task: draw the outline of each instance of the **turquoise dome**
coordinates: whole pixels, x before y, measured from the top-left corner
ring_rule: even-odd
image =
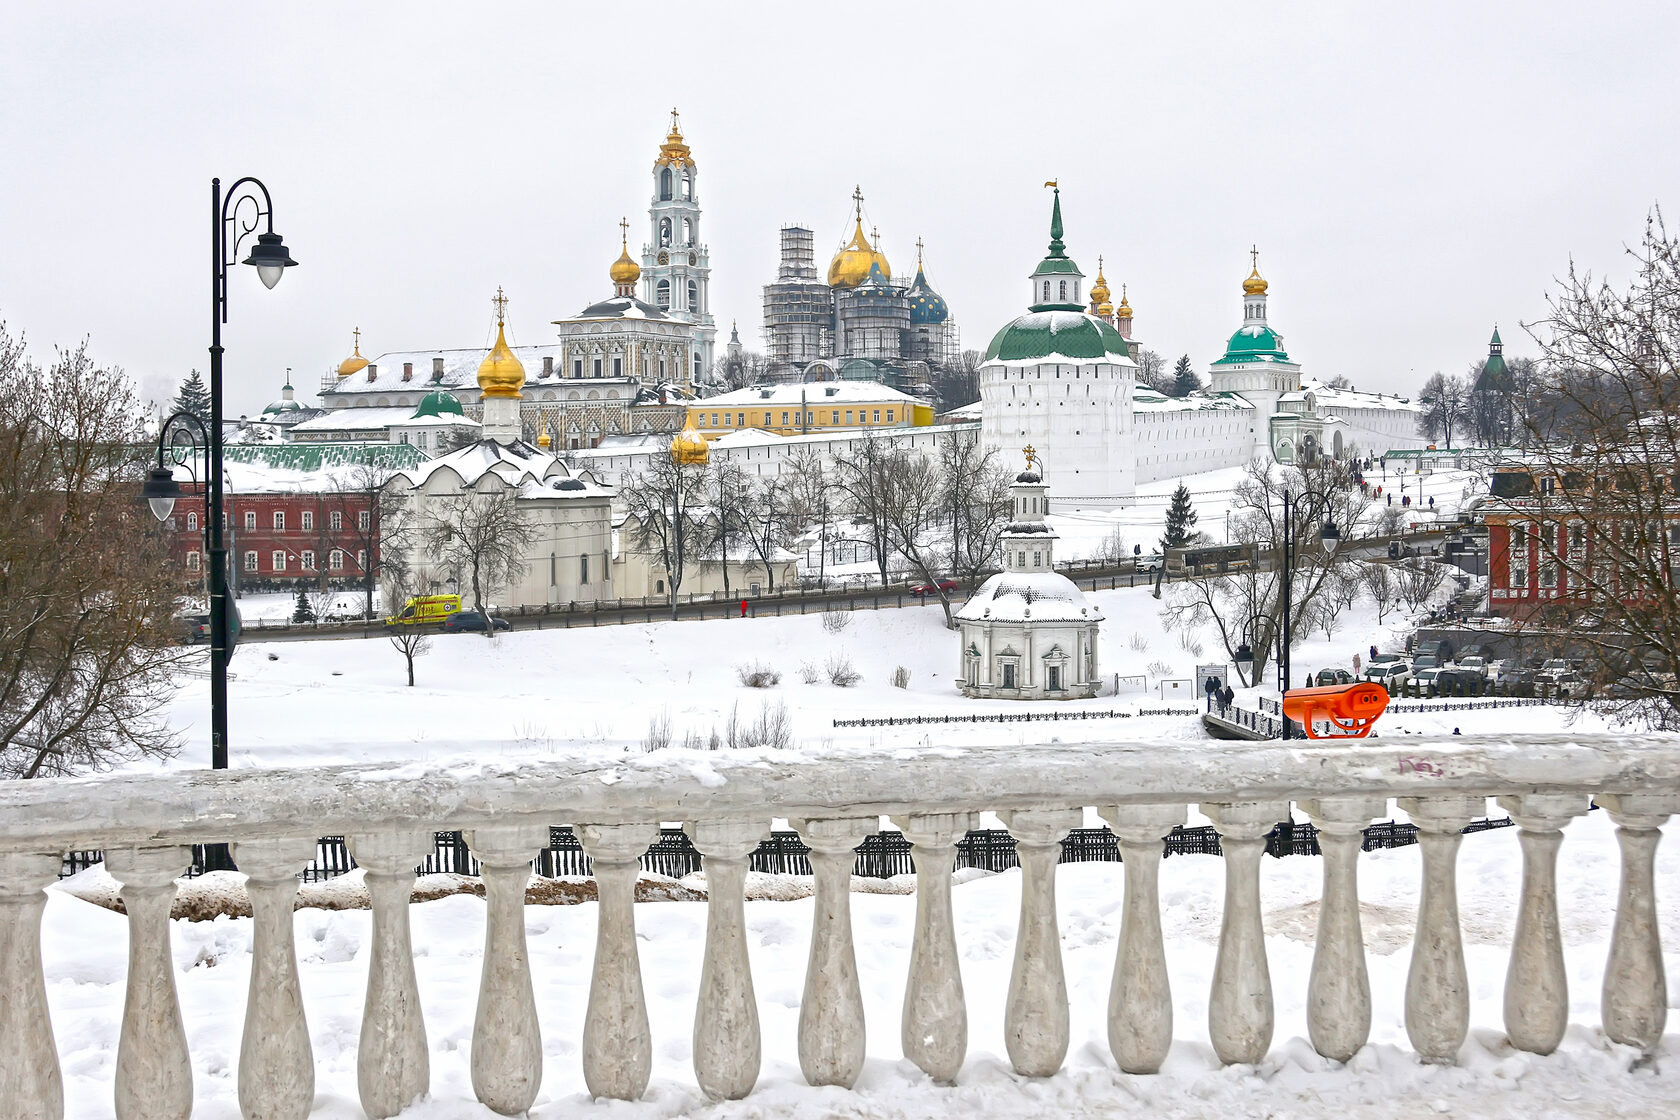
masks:
[[[984,361],[1020,362],[1037,360],[1056,354],[1069,359],[1100,361],[1116,359],[1130,360],[1130,350],[1125,340],[1110,323],[1082,312],[1057,310],[1029,312],[1009,323],[994,336],[985,354]]]
[[[1289,362],[1289,356],[1283,348],[1283,339],[1268,327],[1260,326],[1244,326],[1236,331],[1228,342],[1225,355],[1213,363],[1214,365],[1256,362]]]

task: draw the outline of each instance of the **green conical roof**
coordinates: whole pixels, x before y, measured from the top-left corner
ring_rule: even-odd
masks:
[[[1489,343],[1489,355],[1472,389],[1477,392],[1489,391],[1509,394],[1515,390],[1514,381],[1502,353],[1503,345],[1496,325]]]

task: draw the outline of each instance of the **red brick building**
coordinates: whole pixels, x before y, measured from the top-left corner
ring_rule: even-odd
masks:
[[[359,492],[229,491],[224,492],[225,543],[230,557],[230,581],[237,590],[270,590],[319,585],[324,577],[332,587],[359,586],[378,557],[378,527],[374,495]],[[182,482],[183,493],[165,527],[174,534],[174,553],[183,572],[192,578],[203,572],[204,552],[202,483]]]

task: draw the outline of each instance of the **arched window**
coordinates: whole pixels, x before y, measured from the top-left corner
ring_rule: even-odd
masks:
[[[1043,282],[1042,301],[1044,302],[1048,302],[1050,295],[1050,282],[1046,280]]]
[[[1067,292],[1067,282],[1062,280],[1059,284],[1059,299],[1065,303],[1068,297]]]
[[[667,167],[661,172],[660,187],[660,196],[661,200],[672,200],[672,171]]]
[[[693,229],[691,219],[684,218],[682,222],[682,243],[685,245],[693,245]]]
[[[687,308],[691,311],[696,312],[700,311],[699,304],[697,282],[690,280],[687,284]]]
[[[661,278],[656,285],[656,304],[662,310],[668,310],[671,305],[671,298],[670,281]]]
[[[672,226],[670,218],[662,218],[660,224],[660,244],[663,246],[669,246],[671,242],[672,232]]]
[[[692,181],[691,174],[686,171],[683,174],[681,184],[681,196],[683,200],[692,200],[693,195],[692,190]]]

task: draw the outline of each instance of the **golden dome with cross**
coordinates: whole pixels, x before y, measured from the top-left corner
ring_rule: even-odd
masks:
[[[342,361],[337,368],[337,375],[342,378],[360,371],[369,365],[369,360],[359,354],[359,338],[360,332],[358,327],[353,332],[355,339],[353,354]]]
[[[1251,248],[1252,269],[1251,274],[1242,284],[1245,294],[1254,295],[1266,294],[1269,284],[1259,275],[1257,261],[1258,252],[1256,246]]]
[[[506,298],[499,286],[493,302],[497,311],[497,339],[490,352],[482,362],[477,371],[477,380],[484,398],[520,399],[522,387],[526,378],[524,367],[506,342],[504,329]]]
[[[612,265],[609,270],[610,278],[615,285],[634,285],[640,278],[641,270],[639,266],[630,256],[627,249],[627,221],[621,218],[621,255]]]

